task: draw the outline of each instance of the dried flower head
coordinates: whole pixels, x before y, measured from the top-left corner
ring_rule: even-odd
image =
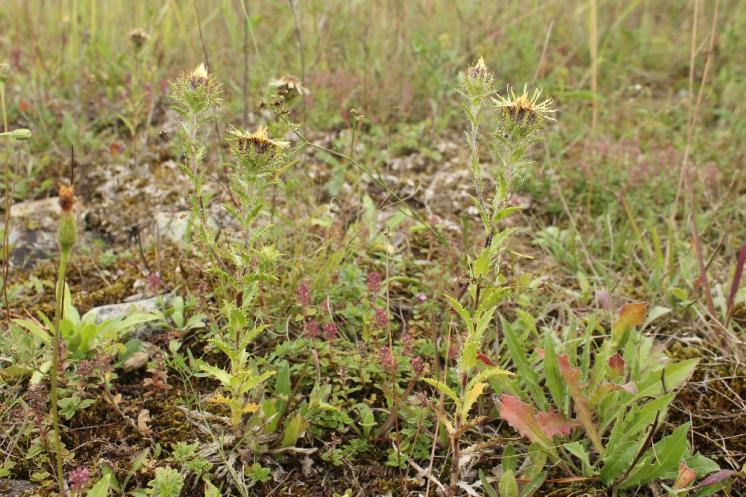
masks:
[[[540,100],[542,91],[536,88],[530,96],[528,92],[525,84],[522,93],[517,96],[512,88],[508,88],[508,98],[499,95],[494,101],[498,108],[503,108],[508,116],[517,124],[524,125],[533,125],[545,119],[550,120],[556,120],[550,115],[556,111],[552,106],[552,98],[546,98]]]
[[[236,149],[238,153],[244,156],[271,154],[273,155],[278,150],[282,148],[286,148],[289,144],[283,141],[277,141],[270,139],[267,133],[266,127],[262,125],[253,133],[243,130],[233,129],[229,131],[236,144]]]
[[[59,204],[63,212],[72,212],[74,205],[74,189],[72,186],[60,185],[59,190]]]
[[[270,81],[269,86],[275,88],[278,94],[282,95],[286,100],[290,100],[299,95],[302,96],[310,94],[310,91],[302,85],[301,81],[296,77],[291,75],[285,75],[281,77]]]
[[[127,35],[135,50],[140,50],[144,44],[148,41],[150,37],[143,29],[139,28],[133,28]]]
[[[200,63],[192,72],[189,77],[189,82],[192,88],[195,89],[200,87],[205,86],[209,83],[210,77],[204,64]]]

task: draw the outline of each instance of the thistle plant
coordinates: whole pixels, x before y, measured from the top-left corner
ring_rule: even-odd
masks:
[[[206,124],[216,116],[220,103],[220,86],[201,64],[191,73],[182,75],[172,86],[173,108],[183,117],[181,136],[184,158],[182,170],[195,188],[192,197],[193,217],[198,220],[197,238],[204,255],[213,262],[209,270],[216,278],[215,294],[220,303],[225,324],[212,338],[210,344],[230,358],[230,367],[225,370],[205,363],[201,367],[204,372],[221,383],[222,393],[211,397],[212,402],[229,406],[232,428],[237,433],[241,430],[244,415],[255,412],[260,408],[252,399],[255,388],[272,375],[273,371],[258,373],[253,366],[247,347],[265,328],[258,317],[250,319],[263,282],[274,279],[273,273],[279,254],[273,246],[263,243],[271,226],[261,220],[266,204],[267,191],[287,162],[284,152],[287,143],[271,139],[265,126],[260,126],[255,132],[234,128],[229,130],[230,161],[223,166],[227,172],[226,201],[206,194],[207,165]],[[229,215],[229,228],[218,236],[210,221],[207,206],[213,200]]]
[[[437,410],[440,421],[445,426],[451,447],[450,493],[455,496],[459,480],[460,440],[465,432],[483,421],[483,417],[470,418],[469,413],[487,387],[490,379],[511,373],[499,368],[481,352],[486,331],[490,326],[500,301],[510,290],[499,283],[499,261],[514,228],[500,229],[500,222],[519,209],[510,205],[511,193],[528,161],[526,155],[528,148],[540,138],[541,125],[554,111],[548,98],[540,102],[540,91],[529,96],[525,89],[518,97],[511,89],[506,97],[495,97],[494,77],[480,57],[478,63],[459,74],[459,91],[467,121],[466,140],[469,152],[469,162],[474,191],[473,202],[479,213],[484,233],[484,245],[474,253],[467,255],[467,304],[462,304],[458,298],[446,297],[463,322],[467,332],[455,367],[445,371],[442,379],[426,378],[427,382],[436,388],[455,405],[453,411]],[[489,171],[494,178],[495,188],[488,189],[486,179],[486,165],[480,157],[480,151],[486,147],[493,150],[497,163],[495,168]],[[483,129],[492,123],[494,130],[486,134]]]

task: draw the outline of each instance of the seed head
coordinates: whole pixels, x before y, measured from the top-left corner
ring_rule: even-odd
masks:
[[[60,185],[59,190],[59,203],[61,208],[63,212],[72,212],[74,205],[74,189],[72,186]]]
[[[145,43],[149,40],[150,36],[141,28],[134,28],[127,34],[129,39],[136,51],[139,51]]]
[[[536,88],[530,96],[525,85],[522,93],[517,96],[512,88],[508,88],[508,98],[500,96],[494,100],[495,104],[498,108],[503,108],[508,117],[516,124],[521,125],[533,125],[545,120],[556,120],[550,115],[556,111],[552,106],[552,98],[546,98],[540,100],[542,91]]]

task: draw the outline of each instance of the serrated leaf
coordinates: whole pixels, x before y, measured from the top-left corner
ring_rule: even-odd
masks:
[[[436,389],[450,398],[455,402],[456,406],[456,410],[460,412],[462,410],[462,406],[458,396],[450,387],[441,381],[433,378],[424,378],[423,380],[427,383],[436,388]]]
[[[469,412],[474,404],[482,394],[487,385],[486,383],[480,383],[475,384],[469,389],[464,397],[463,408],[462,406],[461,414],[462,420],[466,420]]]

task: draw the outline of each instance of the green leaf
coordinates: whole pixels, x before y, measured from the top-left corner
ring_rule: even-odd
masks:
[[[449,387],[444,383],[436,379],[432,378],[424,378],[423,380],[450,398],[455,402],[456,406],[456,410],[460,412],[462,409],[461,403],[457,394]]]
[[[469,313],[457,300],[452,297],[448,295],[443,295],[446,299],[463,320],[465,325],[466,325],[468,334],[473,336],[474,332],[474,326],[471,315]]]
[[[222,496],[218,488],[212,484],[209,480],[204,480],[205,486],[204,493],[204,497],[222,497]]]
[[[86,494],[87,497],[108,497],[109,491],[111,480],[111,475],[107,474],[98,481]]]
[[[281,447],[290,447],[295,445],[297,441],[306,429],[308,425],[305,419],[301,413],[296,413],[286,424],[281,445]]]
[[[466,420],[469,412],[474,404],[482,394],[487,385],[486,383],[481,383],[481,382],[473,385],[465,394],[464,399],[463,406],[461,412],[461,416],[462,420]]]
[[[515,366],[517,376],[526,383],[529,391],[532,395],[534,401],[541,410],[546,410],[547,402],[542,389],[539,386],[539,380],[537,372],[527,361],[527,354],[525,350],[510,324],[506,320],[501,319],[502,326],[508,350]]]
[[[669,435],[657,443],[645,453],[634,469],[630,473],[626,479],[619,484],[619,488],[623,489],[637,486],[648,483],[670,471],[675,471],[681,459],[687,454],[687,433],[691,424],[687,423],[676,429]]]
[[[499,488],[500,497],[518,497],[518,487],[513,471],[509,470],[504,472],[499,482],[498,488]]]
[[[564,408],[567,394],[564,382],[561,377],[559,367],[556,351],[554,345],[554,340],[551,333],[546,332],[544,342],[544,362],[545,382],[551,394],[555,404],[564,412]]]

